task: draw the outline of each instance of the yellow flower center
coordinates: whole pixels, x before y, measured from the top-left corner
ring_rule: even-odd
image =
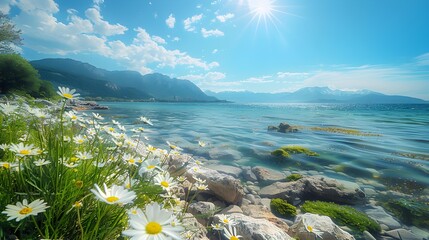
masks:
[[[72,99],[73,97],[73,95],[68,93],[63,93],[63,97],[67,98],[68,99]]]
[[[113,203],[119,200],[119,198],[115,196],[109,196],[111,197],[107,197],[106,199],[108,202]]]
[[[73,120],[77,120],[77,116],[74,115],[70,118]]]
[[[313,232],[313,228],[311,226],[307,226],[307,229],[309,232]]]
[[[150,165],[146,168],[148,169],[152,169],[155,168],[155,165]]]
[[[137,211],[136,210],[132,210],[131,213],[135,215],[137,214]]]
[[[228,219],[224,219],[223,222],[227,224],[229,223],[229,220]]]
[[[155,222],[149,222],[146,226],[146,228],[145,229],[147,234],[150,234],[155,235],[161,233],[162,229],[162,227],[159,223]]]
[[[30,154],[30,151],[26,149],[22,149],[24,150],[20,150],[19,153],[19,154],[26,155]]]
[[[19,212],[20,214],[25,215],[30,214],[33,210],[33,209],[29,207],[26,207],[22,208]]]
[[[230,239],[231,240],[239,240],[239,238],[235,236],[231,236]]]
[[[160,186],[167,187],[165,188],[169,187],[169,183],[167,181],[162,181],[160,184],[162,185]]]
[[[131,164],[134,164],[135,162],[135,160],[134,159],[130,159],[128,162]]]
[[[85,142],[84,141],[83,139],[80,139],[76,142],[81,143]]]
[[[3,163],[2,166],[7,169],[11,168],[10,167],[10,164],[8,163]]]

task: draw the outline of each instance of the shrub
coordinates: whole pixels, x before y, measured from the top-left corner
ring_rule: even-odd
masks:
[[[341,225],[345,225],[355,230],[362,232],[366,230],[372,233],[377,233],[381,230],[379,224],[364,213],[360,212],[353,208],[348,206],[339,205],[334,203],[318,201],[306,201],[302,206],[302,210],[306,212],[328,216],[337,224]]]
[[[276,198],[271,200],[270,205],[273,212],[277,213],[285,217],[287,217],[296,216],[297,212],[296,211],[296,207],[290,204],[286,201],[282,199],[278,198]]]

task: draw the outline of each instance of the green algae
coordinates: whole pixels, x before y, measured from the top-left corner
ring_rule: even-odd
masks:
[[[429,203],[427,202],[418,201],[414,199],[409,200],[407,199],[389,199],[387,202],[383,203],[383,207],[384,207],[403,222],[406,224],[429,229]]]
[[[372,233],[378,233],[381,229],[379,224],[374,220],[370,218],[365,214],[351,207],[337,204],[329,202],[317,201],[307,201],[302,205],[301,209],[306,212],[323,215],[330,217],[336,224],[341,225],[345,225],[356,231],[362,232],[364,231],[368,231]]]
[[[350,135],[363,136],[381,136],[380,134],[376,134],[372,133],[364,132],[354,129],[343,128],[335,127],[311,127],[308,129],[315,131],[320,131],[333,133],[337,133]]]
[[[284,146],[271,152],[272,157],[273,156],[286,158],[290,158],[292,154],[304,154],[308,156],[318,156],[319,154],[310,150],[307,148],[300,146]]]
[[[272,211],[284,217],[291,217],[296,216],[297,212],[296,207],[290,204],[286,201],[282,199],[278,198],[276,198],[271,200],[270,205]]]
[[[296,181],[304,177],[300,174],[295,173],[293,174],[292,174],[286,177],[286,180],[289,182]]]

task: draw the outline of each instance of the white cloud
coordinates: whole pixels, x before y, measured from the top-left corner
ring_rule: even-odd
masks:
[[[306,77],[310,74],[309,73],[303,72],[277,72],[277,77],[280,78],[298,77]]]
[[[234,17],[234,14],[230,13],[223,15],[219,15],[215,17],[221,22],[225,22],[230,19]]]
[[[165,22],[166,22],[166,25],[170,28],[174,28],[176,20],[172,14],[170,14],[168,18],[167,18]]]
[[[174,42],[177,42],[181,39],[179,37],[175,37],[171,40]]]
[[[205,81],[203,82],[212,81],[217,81],[225,78],[227,76],[223,73],[219,72],[209,72],[205,74],[193,75],[187,75],[179,77],[181,79],[185,79],[193,81]]]
[[[201,20],[203,16],[203,14],[198,14],[200,15],[195,15],[191,17],[184,20],[184,29],[187,31],[195,31],[195,26],[193,26],[193,24]]]
[[[221,31],[217,29],[211,30],[207,30],[204,28],[202,28],[201,31],[203,37],[206,38],[212,36],[217,37],[224,36],[224,33]]]
[[[2,12],[4,14],[8,14],[11,8],[11,5],[15,4],[15,0],[10,0],[8,1],[4,1],[0,2],[0,12]]]
[[[212,54],[216,54],[218,51],[218,49],[214,49],[212,52]]]
[[[22,10],[12,19],[23,32],[24,46],[41,53],[61,55],[85,53],[91,53],[108,58],[113,59],[126,66],[131,70],[136,70],[142,73],[147,73],[152,72],[154,67],[169,67],[173,68],[177,66],[192,67],[203,69],[207,71],[218,66],[218,62],[206,62],[201,59],[193,57],[179,50],[171,50],[167,49],[162,45],[167,43],[162,37],[149,35],[144,28],[135,28],[135,36],[131,44],[127,44],[119,40],[109,40],[109,36],[123,33],[127,28],[119,24],[111,24],[102,17],[100,12],[94,8],[88,9],[85,13],[86,18],[79,17],[77,11],[72,9],[66,10],[69,15],[66,22],[59,21],[54,15],[59,12],[58,5],[52,0],[21,0],[14,5]]]
[[[152,40],[153,40],[158,43],[161,44],[166,44],[166,43],[165,39],[162,38],[158,36],[152,36]]]
[[[268,76],[256,77],[251,77],[241,81],[239,82],[243,83],[251,83],[256,84],[265,83],[269,83],[274,82],[271,75],[266,75]]]
[[[124,34],[128,29],[124,26],[120,24],[115,24],[113,25],[104,20],[100,13],[98,9],[94,8],[90,8],[85,11],[85,13],[86,17],[90,20],[91,20],[94,25],[94,29],[95,33],[96,33],[107,36],[117,35],[120,34]]]
[[[104,2],[104,0],[93,0],[94,5],[94,9],[95,8],[100,11],[100,4],[101,6]]]
[[[422,66],[429,66],[429,52],[424,54],[423,54],[417,57],[416,56],[417,65]]]

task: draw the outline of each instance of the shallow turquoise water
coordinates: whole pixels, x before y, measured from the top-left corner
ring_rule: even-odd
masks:
[[[119,120],[130,130],[137,123],[138,116],[145,116],[153,120],[154,126],[145,126],[145,135],[150,139],[149,144],[168,149],[167,140],[183,148],[185,153],[189,153],[212,160],[219,160],[222,164],[255,165],[263,165],[282,170],[314,170],[328,176],[352,180],[360,178],[376,181],[405,192],[421,193],[429,191],[429,105],[361,105],[339,104],[246,104],[223,103],[103,103],[111,108],[99,114]],[[287,134],[267,131],[267,125],[277,125],[281,122],[307,127],[326,126],[349,128],[381,135],[382,136],[358,136],[307,130]],[[273,163],[270,152],[283,145],[301,145],[319,153],[319,157],[309,157],[297,155],[283,164]],[[404,152],[424,155],[416,158],[403,156]],[[198,146],[198,139],[206,142],[207,146],[203,148]]]

